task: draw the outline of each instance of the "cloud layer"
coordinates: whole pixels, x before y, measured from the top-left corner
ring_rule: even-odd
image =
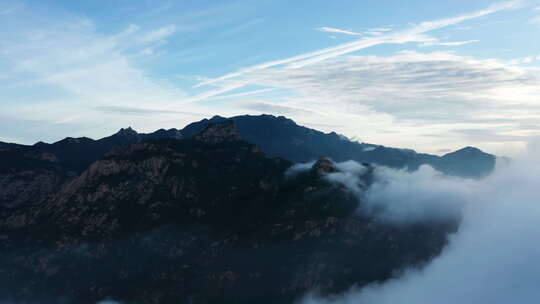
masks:
[[[540,79],[538,71],[533,68],[516,66],[504,61],[491,59],[482,60],[456,55],[450,52],[434,52],[422,53],[414,51],[406,51],[393,56],[348,56],[297,69],[276,68],[252,72],[242,80],[254,85],[278,88],[296,92],[297,96],[283,97],[277,105],[293,108],[307,108],[318,115],[303,114],[307,123],[323,120],[330,124],[336,124],[340,121],[348,121],[350,130],[340,130],[350,137],[359,136],[365,141],[392,146],[397,136],[393,134],[386,136],[384,130],[402,134],[400,140],[404,146],[430,145],[433,152],[445,148],[455,149],[459,147],[448,147],[448,142],[460,142],[466,145],[479,145],[485,149],[496,149],[504,145],[523,145],[527,137],[538,134]]]
[[[380,284],[375,284],[332,299],[321,299],[315,296],[309,296],[304,300],[303,304],[388,304],[392,303],[413,304],[493,303],[498,304],[517,303],[530,304],[537,303],[540,293],[537,283],[540,279],[540,267],[537,260],[540,255],[540,246],[535,242],[540,236],[540,208],[537,197],[540,175],[540,163],[537,157],[537,151],[533,151],[534,157],[527,157],[509,164],[499,166],[494,174],[483,180],[474,183],[472,188],[470,181],[452,182],[449,186],[447,181],[436,178],[427,183],[421,175],[395,173],[393,176],[400,185],[392,185],[392,180],[386,190],[403,197],[400,201],[391,196],[381,198],[393,200],[391,206],[402,202],[408,209],[423,208],[427,192],[430,201],[438,203],[449,200],[449,195],[466,203],[463,209],[463,221],[458,233],[451,238],[450,244],[441,255],[422,270],[409,270],[396,279]],[[412,213],[404,209],[392,215],[406,217]],[[419,205],[409,204],[415,196]]]
[[[375,181],[363,196],[364,203],[361,207],[360,212],[371,214],[390,224],[405,224],[428,221],[455,220],[460,218],[464,207],[472,200],[471,194],[478,185],[478,181],[461,179],[447,176],[424,164],[417,171],[411,172],[382,168],[375,170]]]

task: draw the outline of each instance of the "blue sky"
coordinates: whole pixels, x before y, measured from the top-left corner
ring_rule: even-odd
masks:
[[[180,128],[190,122],[217,114],[225,116],[266,113],[287,116],[304,125],[325,131],[336,131],[356,140],[435,153],[473,145],[493,153],[511,155],[520,150],[530,138],[540,134],[540,1],[530,0],[499,2],[485,0],[453,1],[412,0],[408,1],[282,1],[278,0],[198,1],[31,1],[5,0],[0,3],[0,134],[0,140],[27,143],[58,140],[65,136],[86,136],[97,138],[110,134],[122,127],[131,126],[141,132],[173,127]]]

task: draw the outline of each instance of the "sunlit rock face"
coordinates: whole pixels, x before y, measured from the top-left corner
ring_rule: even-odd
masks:
[[[205,127],[202,132],[195,136],[195,139],[207,143],[218,143],[232,141],[236,141],[241,139],[240,134],[235,125],[234,121],[227,120],[223,122],[210,124]]]

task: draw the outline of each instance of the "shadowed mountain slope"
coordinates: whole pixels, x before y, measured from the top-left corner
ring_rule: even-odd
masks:
[[[166,138],[119,147],[108,153],[77,176],[64,176],[53,168],[43,168],[57,174],[60,184],[38,199],[23,200],[0,215],[0,296],[16,303],[95,303],[109,298],[127,303],[207,303],[289,303],[315,288],[326,295],[341,292],[355,285],[360,286],[386,280],[405,267],[419,266],[439,254],[446,243],[448,234],[456,230],[457,221],[394,226],[356,212],[362,201],[341,184],[330,182],[326,175],[340,172],[331,160],[323,159],[296,175],[285,174],[292,163],[284,159],[268,157],[256,146],[241,139],[233,120],[209,125],[188,139],[181,140]],[[361,187],[369,187],[373,167],[365,165]]]

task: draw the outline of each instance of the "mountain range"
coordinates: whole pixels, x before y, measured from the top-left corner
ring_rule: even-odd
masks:
[[[49,144],[39,142],[31,146],[20,145],[0,142],[0,152],[11,152],[22,157],[28,156],[33,159],[50,156],[55,158],[55,164],[69,171],[80,172],[113,148],[151,140],[164,138],[185,139],[192,137],[210,124],[229,120],[234,121],[240,135],[243,139],[256,145],[269,156],[283,158],[293,162],[310,162],[326,156],[336,161],[354,160],[396,168],[416,169],[424,163],[446,174],[474,178],[485,176],[493,170],[496,157],[473,147],[467,147],[440,157],[435,155],[420,153],[407,149],[390,148],[379,145],[354,142],[334,132],[328,134],[298,125],[293,121],[282,116],[263,115],[257,116],[244,115],[227,118],[217,116],[187,125],[182,129],[161,129],[149,134],[138,133],[130,128],[122,129],[114,135],[97,140],[93,140],[87,137],[75,138],[68,137],[55,143]],[[9,154],[10,159],[15,156]]]
[[[327,134],[300,126],[288,118],[263,115],[223,118],[218,116],[191,124],[182,129],[161,130],[148,134],[140,134],[128,127],[104,139],[68,138],[52,144],[38,143],[33,146],[0,143],[0,301],[19,303],[96,303],[107,300],[129,303],[292,303],[308,292],[316,291],[322,294],[336,294],[355,286],[362,286],[390,279],[405,268],[420,267],[442,251],[450,234],[456,231],[460,218],[410,224],[392,225],[358,211],[364,201],[343,184],[334,182],[328,177],[341,172],[335,162],[352,159],[363,163],[357,186],[364,190],[371,186],[374,171],[381,166],[414,170],[426,163],[448,174],[476,178],[488,174],[493,169],[495,157],[473,148],[466,148],[441,157],[351,141],[335,133]],[[311,162],[303,170],[290,175],[290,167],[299,162]]]

